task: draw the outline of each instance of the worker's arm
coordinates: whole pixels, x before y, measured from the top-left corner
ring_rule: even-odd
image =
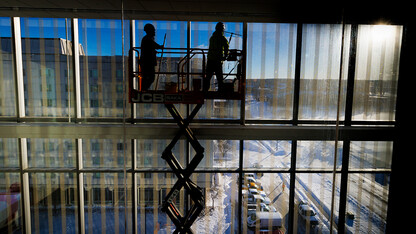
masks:
[[[155,49],[161,49],[165,47],[162,45],[160,45],[154,41],[153,42],[154,44],[153,45]]]

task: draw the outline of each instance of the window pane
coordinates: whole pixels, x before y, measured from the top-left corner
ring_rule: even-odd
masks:
[[[126,141],[125,144],[123,140],[111,139],[85,139],[82,146],[83,148],[83,166],[87,168],[94,168],[98,167],[109,168],[124,168],[125,164],[127,168],[131,168],[131,141]],[[125,155],[127,162],[124,161]]]
[[[357,48],[357,54],[354,91],[353,112],[353,120],[374,120],[391,121],[395,120],[395,115],[399,61],[400,56],[403,26],[373,25],[360,25],[358,29]]]
[[[329,233],[331,209],[332,189],[333,178],[331,173],[299,173],[296,175],[295,194],[294,227],[294,233]],[[338,214],[339,202],[339,192],[340,176],[336,177],[334,208],[334,215]]]
[[[29,167],[41,167],[54,168],[69,167],[76,168],[76,161],[75,140],[71,139],[27,139],[27,149],[28,163]]]
[[[335,141],[298,141],[297,150],[297,155],[296,164],[297,162],[296,168],[323,169],[332,170],[334,165],[335,149]],[[337,157],[337,168],[340,169],[342,162],[342,142],[338,142]]]
[[[236,169],[238,168],[239,158],[239,141],[227,140],[200,140],[199,142],[204,148],[204,157],[197,167],[199,169],[217,168]],[[191,161],[196,153],[192,147],[191,150]]]
[[[244,141],[244,155],[243,164],[244,168],[272,169],[275,168],[290,168],[291,156],[291,141],[259,141]]]
[[[358,142],[354,141],[356,142],[351,142],[350,158],[349,167],[351,169],[391,169],[392,158],[393,146],[393,142],[377,142],[379,141],[373,142]]]
[[[131,217],[132,201],[131,196],[132,192],[131,183],[131,174],[127,174],[126,179],[123,173],[84,173],[84,201],[85,223],[85,233],[95,232],[96,233],[132,233],[132,222]],[[126,228],[125,223],[127,223],[127,231]],[[125,215],[127,212],[127,218]]]
[[[337,115],[338,95],[341,95],[340,110],[345,110],[346,77],[346,72],[342,78],[342,84],[341,94],[338,94],[338,86],[339,82],[342,41],[342,25],[303,25],[302,42],[301,75],[299,109],[299,119],[336,119]],[[348,46],[344,46],[344,67],[347,67],[348,50]],[[346,30],[344,38],[349,38],[348,34],[350,30]],[[340,111],[340,119],[343,119],[344,113]],[[345,40],[345,45],[349,45],[349,40]]]
[[[19,158],[18,143],[17,139],[7,138],[0,138],[0,168],[8,168],[19,167]]]
[[[161,158],[162,154],[166,147],[170,144],[171,140],[137,140],[137,167],[141,169],[166,169],[170,170],[169,166],[164,159]],[[186,143],[183,139],[177,142],[172,151],[173,154],[182,166],[182,167],[186,167]]]
[[[73,86],[71,68],[72,70],[72,46],[71,42],[72,38],[71,33],[70,22],[63,19],[33,18],[21,18],[23,64],[26,116],[45,116],[62,117],[73,116],[73,94],[71,86]]]
[[[77,212],[77,200],[76,173],[29,173],[30,192],[31,227],[33,233],[39,233],[43,232],[50,233],[76,233],[78,225]]]
[[[296,49],[296,24],[248,23],[247,48],[247,78],[246,85],[247,89],[246,98],[246,117],[249,119],[292,119],[294,81]]]
[[[375,174],[349,174],[348,181],[348,185],[346,223],[347,230],[352,233],[385,233],[388,204],[388,199],[390,175],[383,173],[379,173]]]
[[[81,45],[80,52],[81,97],[82,111],[82,115],[88,117],[123,117],[123,100],[124,95],[123,88],[123,78],[122,74],[123,69],[122,46],[122,29],[120,20],[81,19],[79,22],[79,41]],[[129,48],[129,33],[128,29],[129,21],[125,21],[124,25],[125,29],[125,35],[124,48]],[[129,117],[130,108],[125,108],[125,115]],[[127,52],[124,52],[125,56],[127,56]],[[124,61],[127,62],[127,57]]]
[[[3,233],[23,233],[22,228],[22,221],[21,206],[22,208],[21,201],[20,174],[16,173],[6,173],[0,172],[0,201],[1,213],[0,220],[1,224],[0,231]]]
[[[0,116],[16,116],[15,85],[15,74],[13,64],[14,55],[13,57],[14,49],[12,48],[11,25],[11,18],[5,17],[0,17]]]

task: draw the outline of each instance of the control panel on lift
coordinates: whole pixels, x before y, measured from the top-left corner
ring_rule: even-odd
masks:
[[[180,103],[189,104],[203,104],[205,99],[227,99],[240,100],[244,98],[245,84],[245,78],[242,73],[242,50],[231,49],[226,59],[228,67],[228,71],[223,74],[224,82],[223,89],[218,90],[217,83],[215,76],[211,79],[209,90],[204,92],[203,84],[206,77],[206,57],[208,50],[197,48],[193,49],[173,48],[164,48],[163,51],[158,53],[162,54],[158,59],[158,65],[155,72],[155,80],[148,90],[143,90],[143,77],[140,58],[140,47],[132,47],[129,52],[129,99],[130,103],[149,103],[172,104]],[[164,59],[163,54],[169,55]]]

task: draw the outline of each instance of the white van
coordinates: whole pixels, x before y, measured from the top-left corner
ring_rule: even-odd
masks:
[[[258,228],[259,230],[260,231],[273,229],[271,230],[276,230],[282,227],[282,217],[280,213],[278,212],[255,212],[257,213],[253,213],[248,217],[247,222],[247,224],[249,228]]]

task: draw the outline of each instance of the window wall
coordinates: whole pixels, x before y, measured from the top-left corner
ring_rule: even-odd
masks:
[[[282,223],[278,228],[286,233],[325,233],[332,229],[344,228],[349,232],[365,232],[384,233],[386,228],[391,168],[395,144],[394,128],[402,35],[403,26],[277,23],[225,22],[231,49],[245,49],[246,100],[207,100],[191,125],[205,150],[203,159],[190,178],[204,190],[205,208],[192,227],[193,232],[224,233],[252,233],[276,229],[271,221],[267,227],[250,224],[258,212],[279,213]],[[0,140],[0,200],[1,208],[0,233],[78,233],[81,229],[87,233],[100,232],[125,233],[172,232],[176,227],[160,208],[166,195],[178,179],[161,155],[173,136],[168,133],[150,137],[145,131],[128,136],[126,128],[152,127],[162,123],[168,128],[173,126],[170,115],[162,104],[129,104],[127,99],[127,52],[130,47],[140,47],[144,25],[151,22],[156,28],[155,42],[182,52],[159,54],[157,71],[173,74],[159,74],[159,88],[176,79],[177,61],[187,54],[179,49],[207,49],[216,22],[202,22],[100,19],[0,18],[0,119],[2,126],[26,127],[19,137],[10,138],[2,134]],[[172,151],[182,166],[186,167],[196,154],[186,139],[180,139]],[[116,132],[78,134],[62,133],[59,129],[74,128],[73,132],[92,125],[107,129],[117,128]],[[183,188],[174,202],[183,214],[192,204],[187,192]],[[202,57],[198,55],[186,72],[201,72]],[[185,118],[193,105],[175,105]],[[232,71],[234,65],[225,61],[224,72]],[[244,131],[242,135],[227,137],[234,130]],[[213,135],[208,132],[213,127],[224,127]],[[378,134],[368,134],[369,129],[376,129]],[[267,136],[263,130],[276,133]],[[21,34],[11,33],[18,28]],[[23,104],[23,113],[17,109]],[[23,67],[14,66],[20,61]],[[216,89],[213,77],[212,89]]]

